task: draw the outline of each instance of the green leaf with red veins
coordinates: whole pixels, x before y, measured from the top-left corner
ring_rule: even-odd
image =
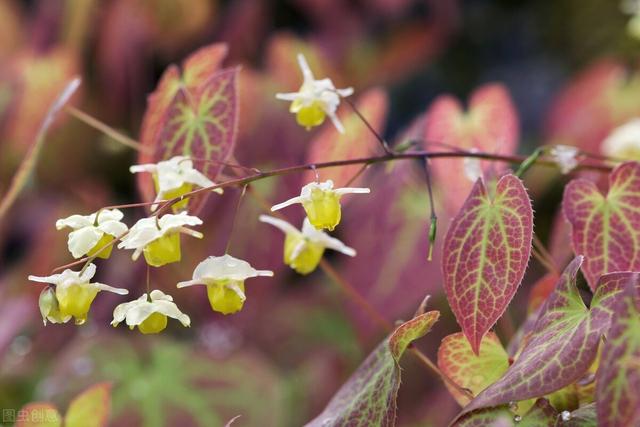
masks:
[[[602,336],[608,329],[614,308],[614,303],[634,273],[614,273],[603,276],[598,284],[598,289],[592,300],[591,309],[587,308],[581,298],[575,283],[576,274],[582,262],[582,257],[577,257],[569,265],[563,273],[555,289],[541,310],[530,337],[520,355],[502,378],[479,394],[468,406],[464,408],[462,414],[481,408],[496,406],[510,402],[543,396],[560,389],[578,380],[590,366],[596,356],[598,345]]]
[[[616,301],[615,310],[616,315],[612,317],[596,379],[598,425],[603,427],[640,425],[640,298],[637,290],[631,281]]]
[[[538,399],[533,406],[524,416],[519,417],[509,410],[507,406],[496,407],[492,408],[478,409],[465,415],[452,424],[452,426],[459,427],[527,427],[554,426],[558,415],[556,411],[546,399]]]
[[[173,64],[166,69],[153,93],[148,97],[147,106],[143,119],[140,134],[140,142],[146,149],[139,152],[138,163],[156,163],[164,158],[164,151],[158,148],[162,145],[162,138],[167,118],[167,112],[178,92],[182,90],[194,95],[220,70],[221,65],[227,54],[228,49],[226,44],[216,43],[199,49],[187,57],[182,64],[182,74],[179,67]],[[152,178],[147,174],[137,174],[138,185],[142,198],[146,201],[155,200]]]
[[[461,387],[468,389],[475,396],[484,389],[498,380],[509,369],[509,358],[499,339],[493,332],[489,332],[482,340],[479,355],[475,355],[463,333],[454,333],[444,338],[438,350],[437,364],[441,371]],[[470,402],[470,398],[445,383],[450,392],[460,405],[464,406]]]
[[[468,111],[464,111],[460,101],[449,95],[440,96],[429,107],[425,124],[424,148],[428,150],[443,149],[433,143],[443,143],[461,150],[472,150],[500,154],[515,154],[519,137],[519,127],[518,116],[508,91],[502,84],[490,84],[480,87],[471,94]],[[441,183],[445,205],[450,212],[456,212],[464,201],[464,195],[468,194],[474,183],[465,174],[465,159],[437,159],[432,166],[436,189]],[[488,162],[481,162],[482,171],[494,167]]]
[[[397,327],[393,333],[372,352],[351,377],[334,396],[321,414],[307,424],[307,427],[358,426],[376,426],[387,427],[395,424],[397,406],[396,399],[400,382],[400,359],[411,342],[425,335],[437,320],[440,312],[432,311],[421,315]]]
[[[491,199],[481,178],[477,181],[465,203],[452,222],[444,240],[442,265],[445,291],[450,305],[463,332],[471,344],[472,349],[477,355],[483,337],[501,316],[513,297],[523,277],[530,254],[533,229],[533,213],[529,197],[521,181],[513,175],[505,175],[498,181],[495,196]]]
[[[572,242],[575,253],[586,256],[583,271],[592,290],[595,290],[596,282],[601,275],[617,271],[640,271],[640,162],[627,162],[615,168],[609,176],[609,192],[604,197],[593,182],[583,179],[577,179],[570,182],[565,189],[563,200],[563,211],[572,228]]]

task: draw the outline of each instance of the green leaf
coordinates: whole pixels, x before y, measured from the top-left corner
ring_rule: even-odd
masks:
[[[478,179],[462,208],[453,220],[444,240],[442,266],[445,292],[450,305],[462,330],[469,341],[474,352],[478,354],[482,338],[504,312],[520,284],[529,259],[533,232],[533,214],[530,199],[520,179],[512,175],[505,175],[498,182],[494,199],[489,196],[482,179]]]
[[[463,414],[479,408],[489,407],[543,396],[575,382],[588,370],[596,356],[599,342],[608,329],[614,309],[613,305],[633,275],[632,273],[612,273],[602,277],[591,303],[591,309],[587,309],[574,282],[583,257],[576,257],[564,271],[554,291],[550,296],[543,307],[527,342],[519,357],[500,380],[490,386],[481,393],[463,410]]]
[[[493,332],[489,332],[482,340],[479,354],[477,356],[472,350],[468,341],[462,333],[456,333],[448,336],[443,339],[438,351],[438,366],[441,371],[461,387],[470,390],[474,396],[499,379],[509,369],[509,358],[499,339]],[[456,389],[445,383],[451,393],[459,404],[463,406],[469,403],[470,399]]]
[[[109,418],[111,402],[111,387],[110,383],[100,383],[89,388],[74,398],[70,404],[65,417],[65,427],[102,427],[106,426]]]
[[[57,409],[53,404],[46,402],[36,402],[25,405],[17,414],[15,427],[62,427],[62,418]]]
[[[631,280],[615,305],[615,314],[612,318],[596,379],[596,395],[598,419],[598,425],[604,427],[640,425],[640,298],[637,290]]]
[[[491,408],[479,409],[465,415],[456,421],[452,426],[459,427],[533,427],[554,426],[558,415],[556,411],[546,399],[538,399],[531,409],[523,416],[516,415],[505,406]]]
[[[378,426],[382,427],[393,426],[395,422],[397,406],[396,399],[400,382],[400,369],[399,360],[411,342],[425,335],[437,320],[440,312],[430,311],[402,324],[370,354],[351,377],[334,396],[321,414],[307,424],[307,427],[358,426]]]

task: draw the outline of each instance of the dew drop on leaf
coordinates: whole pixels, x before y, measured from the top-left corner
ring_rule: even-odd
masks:
[[[561,417],[562,421],[569,421],[571,418],[571,413],[568,411],[566,410],[561,413]]]

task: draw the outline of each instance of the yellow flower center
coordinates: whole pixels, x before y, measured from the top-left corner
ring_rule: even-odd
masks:
[[[192,183],[184,183],[179,187],[175,189],[170,190],[164,193],[163,198],[166,200],[181,196],[192,191],[193,187]],[[189,198],[185,198],[185,199],[179,202],[172,205],[172,209],[174,213],[176,213],[186,209],[189,202]],[[157,176],[157,174],[153,174],[154,185],[157,194],[160,191]]]
[[[317,188],[311,189],[310,199],[303,201],[303,207],[311,224],[317,229],[327,229],[330,231],[334,230],[335,226],[340,222],[341,216],[340,196],[331,190],[324,190]]]
[[[98,292],[96,287],[85,284],[74,284],[67,286],[56,286],[56,296],[59,306],[59,312],[61,317],[68,316],[74,316],[76,324],[80,325],[85,323],[90,306]]]
[[[217,281],[211,284],[207,285],[207,293],[208,299],[213,310],[225,314],[231,314],[239,311],[243,308],[244,300],[236,292],[228,287],[228,285],[235,284],[244,294],[244,281],[221,280],[223,281]]]
[[[307,241],[304,237],[294,234],[287,234],[285,238],[284,249],[284,263],[288,265],[300,274],[306,275],[315,270],[321,259],[325,249],[323,246]],[[302,249],[295,251],[301,245],[302,245]]]
[[[308,130],[323,123],[325,119],[326,114],[322,108],[322,104],[320,102],[316,101],[309,105],[300,107],[296,106],[294,108],[295,100],[291,108],[296,110],[296,120],[299,125],[304,127]]]
[[[138,326],[139,331],[144,334],[155,334],[160,332],[166,328],[167,324],[167,316],[157,312],[151,314],[141,323]]]
[[[174,232],[165,235],[153,241],[144,247],[143,251],[145,259],[150,266],[159,267],[171,263],[181,261],[181,255],[180,236],[178,232]]]
[[[87,254],[89,256],[97,256],[98,258],[107,259],[110,257],[113,247],[113,245],[109,245],[109,246],[100,251],[98,250],[109,243],[114,240],[114,237],[106,233],[104,233],[100,240],[94,246]]]

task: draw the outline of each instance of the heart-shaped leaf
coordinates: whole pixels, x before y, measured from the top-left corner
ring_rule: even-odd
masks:
[[[477,181],[462,208],[453,220],[444,240],[442,266],[445,292],[450,305],[474,353],[478,354],[482,338],[504,312],[520,284],[529,259],[533,229],[533,213],[529,197],[520,179],[512,175],[505,175],[498,181],[495,196],[491,199],[481,178]]]
[[[437,363],[441,371],[461,387],[470,390],[474,396],[499,379],[509,368],[509,357],[497,336],[490,331],[482,340],[479,355],[474,354],[464,334],[460,333],[455,333],[444,338],[438,350],[438,358]],[[471,401],[467,396],[445,383],[457,402],[463,407]]]
[[[594,183],[585,179],[573,179],[566,187],[563,198],[563,211],[572,228],[572,242],[575,253],[585,256],[583,271],[591,289],[595,291],[595,286],[599,277],[604,274],[617,271],[640,271],[640,162],[627,162],[615,168],[609,176],[609,190],[607,195],[603,196]]]
[[[512,154],[516,151],[519,135],[519,126],[518,117],[507,89],[501,84],[488,84],[477,89],[470,97],[468,111],[464,111],[463,107],[457,99],[449,95],[440,96],[431,105],[427,113],[424,139],[425,149],[442,148],[437,144],[445,144],[461,150],[476,150],[489,153]],[[445,201],[445,205],[449,211],[455,212],[464,201],[464,195],[469,193],[475,179],[471,180],[465,175],[465,159],[437,159],[432,166],[434,181]],[[484,161],[481,166],[484,171],[493,165]]]
[[[3,421],[16,421],[15,427],[62,427],[62,418],[56,407],[53,404],[45,402],[35,402],[26,405],[15,414],[16,418],[15,420],[7,419],[3,419]]]
[[[611,325],[607,334],[607,340],[602,353],[602,357],[597,374],[596,382],[598,425],[602,427],[631,426],[640,424],[640,299],[637,288],[630,282],[626,287],[622,296],[617,302],[615,308],[616,315],[612,317]]]
[[[396,401],[397,394],[400,383],[400,359],[411,342],[425,335],[437,320],[440,312],[432,311],[427,313],[420,315],[396,328],[394,332],[372,352],[351,377],[333,397],[323,412],[313,420],[306,427],[326,427],[356,425],[367,425],[385,427],[393,426],[395,422],[397,406]]]
[[[183,72],[175,65],[169,66],[162,76],[155,91],[148,97],[148,103],[141,127],[140,140],[144,149],[139,152],[138,163],[155,163],[173,156],[185,154],[196,158],[188,149],[189,145],[173,148],[173,143],[165,139],[175,136],[176,128],[170,135],[167,129],[175,120],[186,125],[185,131],[190,132],[199,126],[206,127],[205,118],[217,124],[219,131],[207,133],[207,137],[195,143],[196,147],[220,147],[218,151],[219,156],[207,160],[226,161],[232,153],[235,142],[238,113],[237,90],[237,69],[231,69],[220,72],[220,67],[228,51],[226,44],[212,44],[196,51],[183,62]],[[138,188],[144,201],[150,201],[154,199],[153,179],[147,174],[137,174]],[[218,164],[207,171],[213,180],[220,168]],[[196,132],[193,139],[202,138],[203,134]],[[202,164],[195,163],[200,169]],[[207,117],[207,113],[216,115]]]
[[[108,383],[101,383],[93,386],[76,396],[70,404],[65,417],[65,427],[102,427],[106,426],[109,418],[111,402],[111,385]]]
[[[595,358],[601,337],[608,329],[613,311],[614,303],[624,289],[625,285],[635,276],[631,273],[614,273],[602,276],[591,304],[591,309],[587,308],[581,298],[575,283],[576,274],[582,262],[582,257],[577,257],[569,265],[563,273],[555,289],[542,308],[531,335],[519,357],[500,380],[490,386],[481,393],[463,410],[463,414],[479,408],[490,407],[531,398],[540,397],[564,387],[578,380],[589,367]]]

